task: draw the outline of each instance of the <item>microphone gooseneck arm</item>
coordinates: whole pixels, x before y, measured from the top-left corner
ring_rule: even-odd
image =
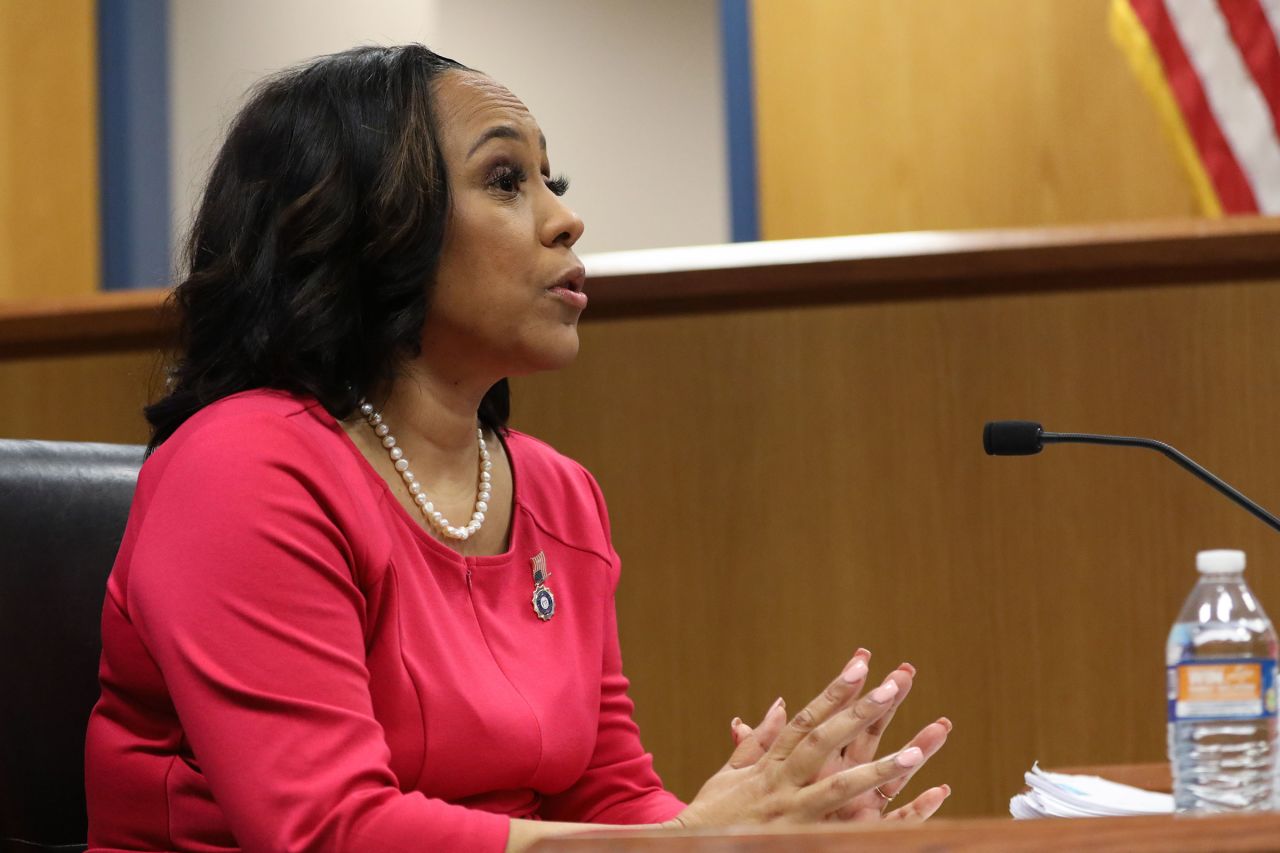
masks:
[[[1037,428],[1040,443],[1088,444],[1141,447],[1158,451],[1237,504],[1275,530],[1280,532],[1280,519],[1216,476],[1177,449],[1163,442],[1146,438],[1072,433],[1051,433],[1038,429],[1038,425],[1027,423],[1026,427]],[[998,450],[994,451],[988,444],[988,453],[992,455],[1004,455]]]

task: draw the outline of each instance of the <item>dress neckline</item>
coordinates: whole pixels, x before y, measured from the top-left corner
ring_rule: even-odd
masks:
[[[494,435],[501,444],[511,472],[512,490],[511,513],[508,524],[507,549],[499,554],[479,555],[464,555],[450,548],[431,535],[404,507],[392,492],[389,484],[374,467],[348,434],[342,424],[321,405],[317,404],[315,408],[330,428],[337,432],[347,448],[357,459],[367,477],[371,478],[381,489],[386,503],[390,505],[390,511],[409,527],[416,539],[437,554],[455,561],[473,566],[508,564],[518,551],[519,510],[523,509],[520,486],[521,481],[515,456],[512,452],[509,440],[511,431],[505,437],[500,430],[495,430]]]

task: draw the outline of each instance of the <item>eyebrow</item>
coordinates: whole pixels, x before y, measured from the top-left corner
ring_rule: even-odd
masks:
[[[524,136],[518,129],[511,125],[497,125],[483,132],[467,153],[467,160],[473,155],[485,144],[494,139],[508,139],[522,142]],[[541,150],[546,151],[546,140],[544,135],[539,133],[539,141]]]

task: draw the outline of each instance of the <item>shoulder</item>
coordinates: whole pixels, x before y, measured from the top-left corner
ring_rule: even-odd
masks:
[[[364,529],[376,508],[377,494],[359,464],[358,455],[336,421],[314,399],[274,390],[261,389],[232,395],[206,406],[186,421],[144,464],[138,483],[138,498],[143,501],[180,502],[196,510],[240,517],[266,504],[288,504],[299,517],[319,512],[346,529]]]
[[[314,463],[316,456],[338,460],[343,449],[341,428],[314,399],[274,390],[258,389],[232,395],[210,404],[189,418],[155,452],[144,467],[156,473],[175,465],[181,468],[215,466],[215,473],[226,466],[238,473],[274,460],[282,462],[307,458]]]
[[[586,497],[594,503],[599,492],[599,487],[594,478],[582,464],[558,451],[544,441],[515,430],[508,430],[504,436],[504,441],[513,459],[518,489],[524,499],[558,500]]]
[[[609,521],[602,492],[596,480],[583,465],[540,440],[515,430],[510,430],[503,436],[512,460],[518,504],[535,517],[540,526],[559,537],[572,536],[580,538],[587,526],[582,523],[585,519],[596,520],[599,526],[589,525],[600,534],[593,534],[581,545],[606,554],[611,552]]]

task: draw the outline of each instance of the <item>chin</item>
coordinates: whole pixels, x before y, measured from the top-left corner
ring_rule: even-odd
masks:
[[[551,338],[538,342],[538,345],[526,348],[520,370],[509,371],[508,375],[526,375],[539,372],[559,370],[572,364],[578,354],[579,342],[576,325],[567,327]]]

